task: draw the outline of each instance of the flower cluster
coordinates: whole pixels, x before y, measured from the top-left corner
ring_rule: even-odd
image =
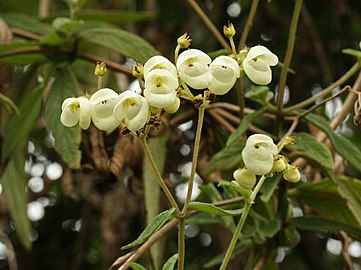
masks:
[[[296,167],[289,164],[287,158],[279,154],[279,149],[274,143],[271,137],[261,134],[254,134],[247,139],[246,144],[242,152],[242,157],[246,168],[242,168],[235,171],[233,175],[235,180],[244,188],[251,189],[256,182],[256,175],[270,175],[278,172],[283,173],[284,180],[294,183],[300,181],[300,173]]]
[[[133,75],[137,78],[143,90],[142,94],[138,94],[129,90],[124,91],[120,94],[109,88],[101,88],[91,96],[74,97],[66,99],[62,104],[61,122],[68,127],[78,125],[83,129],[87,129],[91,122],[99,129],[110,133],[122,124],[126,126],[130,131],[136,131],[144,127],[148,122],[152,114],[157,114],[164,110],[170,113],[174,113],[180,108],[180,99],[186,95],[188,99],[193,99],[192,89],[197,90],[207,90],[216,95],[224,95],[230,91],[239,77],[245,74],[254,82],[260,84],[268,84],[272,78],[270,66],[277,65],[278,57],[262,46],[258,46],[229,55],[221,55],[212,60],[206,53],[197,49],[188,49],[191,39],[185,34],[178,39],[175,64],[166,58],[159,55],[151,57],[144,65],[139,65],[133,69]],[[98,64],[94,73],[98,76],[103,76],[107,68],[103,65]],[[179,53],[180,48],[184,51]]]

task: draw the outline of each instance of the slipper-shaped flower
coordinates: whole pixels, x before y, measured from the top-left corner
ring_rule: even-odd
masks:
[[[80,97],[76,98],[69,98],[65,99],[62,105],[61,121],[64,126],[69,127],[75,126],[75,125],[79,123],[79,125],[82,129],[86,129],[89,128],[91,121],[91,111],[90,106],[89,99],[88,99],[84,97]]]
[[[177,77],[177,71],[175,65],[170,61],[166,58],[162,56],[158,55],[150,58],[144,65],[143,74],[144,72],[144,77],[146,77],[150,71],[154,70],[155,69],[163,69],[168,71],[172,73],[174,77],[178,78]]]

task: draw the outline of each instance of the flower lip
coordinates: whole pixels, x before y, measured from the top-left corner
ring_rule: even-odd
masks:
[[[200,50],[196,49],[188,49],[180,54],[177,60],[176,65],[177,69],[179,70],[182,65],[187,61],[188,64],[190,64],[195,61],[200,63],[206,65],[210,64],[212,61],[210,57],[207,54]]]
[[[89,100],[92,105],[100,103],[113,98],[117,98],[118,96],[118,94],[113,90],[109,88],[102,88],[104,89],[100,89],[93,94]]]
[[[159,55],[151,57],[144,65],[144,69],[143,72],[145,78],[149,72],[155,69],[163,69],[168,71],[172,73],[173,76],[177,77],[177,71],[175,65],[170,61],[166,58],[160,55]]]
[[[150,86],[155,85],[158,87],[160,87],[164,84],[171,88],[171,89],[175,89],[179,86],[178,82],[177,77],[173,76],[173,75],[170,71],[162,69],[155,69],[153,70],[152,70],[146,75],[145,80],[145,88],[149,88]]]
[[[257,58],[259,58],[266,62],[268,66],[273,66],[277,65],[278,61],[279,61],[277,56],[274,54],[267,48],[263,46],[259,45],[252,47],[249,51],[245,59],[246,62],[252,61],[250,60],[256,61]]]

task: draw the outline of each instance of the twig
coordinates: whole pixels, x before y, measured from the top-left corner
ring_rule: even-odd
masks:
[[[220,124],[230,133],[234,132],[236,128],[234,127],[218,113],[214,110],[212,110],[208,112],[216,121]]]
[[[249,14],[247,18],[247,20],[243,29],[242,34],[238,47],[238,51],[239,51],[245,48],[247,38],[254,21],[254,18],[258,7],[259,1],[260,0],[253,0]]]

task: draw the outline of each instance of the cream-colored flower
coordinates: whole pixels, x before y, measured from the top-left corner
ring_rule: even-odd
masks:
[[[242,157],[246,168],[252,172],[257,175],[264,175],[268,174],[271,170],[273,166],[274,157],[278,152],[278,148],[274,143],[271,137],[261,134],[254,134],[247,139],[246,145],[242,152]]]
[[[92,109],[92,115],[91,113],[92,120],[94,124],[98,129],[103,130],[109,133],[116,129],[120,125],[121,121],[120,121],[114,117],[113,112],[114,107],[117,102],[118,96],[119,96],[116,92],[111,89],[107,88],[103,88],[95,92],[91,97],[89,101]]]
[[[172,114],[176,112],[177,112],[180,106],[180,99],[177,97],[174,103],[168,107],[164,108],[166,112],[170,113],[168,114]]]
[[[236,169],[238,170],[234,171],[233,176],[234,178],[240,186],[246,189],[250,189],[255,185],[256,181],[256,175],[252,172],[246,168],[242,168],[240,169]]]
[[[243,62],[243,68],[246,74],[250,80],[257,84],[262,85],[266,85],[270,83],[272,79],[272,72],[270,66],[275,66],[278,62],[278,57],[270,51],[270,50],[263,46],[258,45],[251,48]]]
[[[120,94],[117,102],[115,106],[113,111],[115,118],[124,123],[130,131],[136,131],[143,127],[146,123],[148,119],[149,107],[148,103],[145,98],[138,94],[130,90],[126,90]]]
[[[178,87],[178,79],[170,72],[164,69],[154,69],[147,74],[145,78],[145,85],[144,96],[150,105],[159,108],[164,108],[170,106],[175,102],[176,98],[176,90]]]
[[[213,77],[210,86],[208,87],[211,92],[218,95],[222,95],[225,94],[234,86],[236,79],[240,77],[240,69],[237,61],[232,58],[228,56],[220,56],[213,60],[213,61],[210,65],[211,72]]]
[[[70,127],[74,126],[79,123],[79,125],[82,129],[86,129],[89,128],[91,121],[91,113],[90,104],[88,99],[84,97],[80,97],[76,98],[69,98],[65,99],[62,105],[61,121],[64,126]]]
[[[149,72],[155,69],[163,69],[169,71],[173,76],[177,78],[177,71],[175,65],[170,61],[166,58],[162,56],[158,55],[150,58],[144,65],[143,74],[144,72],[144,78],[146,78]]]
[[[212,75],[210,71],[209,65],[211,62],[211,58],[205,53],[199,50],[195,49],[190,49],[185,51],[180,54],[177,60],[176,66],[178,71],[179,76],[186,84],[195,89],[203,89],[208,88],[212,81]]]
[[[301,177],[300,173],[297,167],[293,166],[294,165],[289,165],[287,169],[283,172],[283,178],[287,181],[292,183],[296,183],[296,182],[300,181]]]

